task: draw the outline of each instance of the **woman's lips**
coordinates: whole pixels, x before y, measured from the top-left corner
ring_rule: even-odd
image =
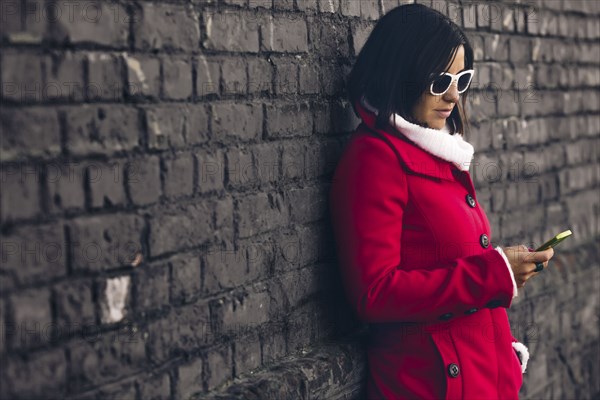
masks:
[[[445,111],[435,110],[439,117],[444,118],[448,118],[450,116],[451,112],[451,110],[449,111]]]

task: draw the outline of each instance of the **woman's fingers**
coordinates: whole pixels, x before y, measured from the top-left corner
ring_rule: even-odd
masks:
[[[529,252],[525,254],[524,255],[523,261],[529,263],[547,262],[549,260],[553,257],[554,253],[554,252],[553,248],[550,248],[543,251],[535,252]]]

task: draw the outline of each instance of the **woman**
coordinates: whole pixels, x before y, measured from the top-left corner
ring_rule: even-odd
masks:
[[[473,74],[473,49],[459,27],[441,13],[419,4],[410,4],[395,8],[379,20],[359,55],[349,77],[349,95],[355,111],[362,121],[347,145],[335,172],[329,199],[338,255],[347,296],[361,320],[369,323],[368,370],[368,399],[441,398],[466,399],[517,399],[528,360],[528,349],[512,336],[506,311],[520,287],[547,265],[554,251],[533,252],[523,245],[503,248],[491,246],[492,236],[488,219],[477,198],[468,169],[474,149],[462,136],[465,125],[465,96]]]

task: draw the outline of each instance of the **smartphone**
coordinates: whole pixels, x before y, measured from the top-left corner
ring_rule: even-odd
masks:
[[[565,239],[572,235],[572,234],[571,230],[567,230],[558,234],[554,237],[546,242],[534,251],[542,251],[547,249],[551,247],[555,247],[557,245]]]

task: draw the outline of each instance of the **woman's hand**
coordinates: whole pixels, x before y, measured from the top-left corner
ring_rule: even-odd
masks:
[[[538,252],[530,252],[526,246],[522,245],[514,246],[502,248],[511,265],[516,283],[518,288],[522,288],[525,284],[526,281],[539,273],[534,271],[536,267],[536,263],[543,262],[544,270],[547,266],[549,260],[554,256],[554,250],[550,248],[546,250]]]

